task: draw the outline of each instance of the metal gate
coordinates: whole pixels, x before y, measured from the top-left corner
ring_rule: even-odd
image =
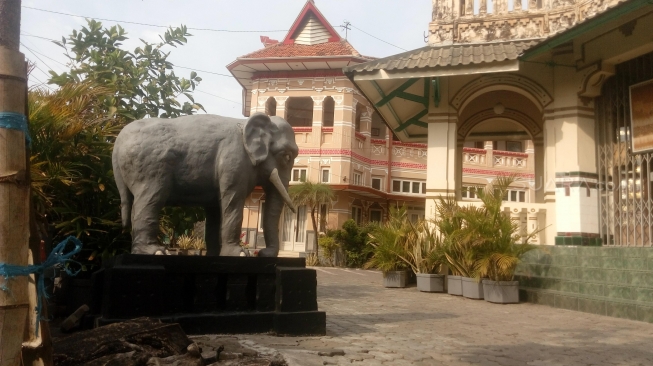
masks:
[[[653,53],[649,53],[616,66],[615,75],[605,83],[601,96],[595,99],[597,125],[599,189],[600,231],[604,245],[621,246],[652,246],[653,230],[651,215],[653,211],[653,151],[634,154],[631,150],[631,135],[629,90],[630,86],[653,78]]]

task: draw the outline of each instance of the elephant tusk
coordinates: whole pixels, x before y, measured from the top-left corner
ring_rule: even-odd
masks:
[[[296,213],[296,210],[291,199],[278,174],[278,171],[275,167],[270,174],[270,181],[278,191],[282,197],[289,209],[294,213]]]

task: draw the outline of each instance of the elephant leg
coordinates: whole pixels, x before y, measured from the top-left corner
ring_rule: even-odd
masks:
[[[221,207],[219,206],[211,206],[205,207],[205,214],[206,218],[205,227],[205,239],[207,250],[207,256],[216,256],[220,255],[221,241]]]
[[[162,197],[159,190],[150,188],[135,197],[132,209],[132,235],[133,239],[132,246],[132,254],[154,254],[158,251],[163,251],[166,249],[157,241],[157,235],[159,231],[159,216],[167,197]]]
[[[240,245],[240,236],[242,227],[244,203],[246,196],[241,193],[237,193],[233,192],[232,194],[223,196],[221,200],[222,212],[221,243],[220,256],[238,256],[242,253],[242,249]]]

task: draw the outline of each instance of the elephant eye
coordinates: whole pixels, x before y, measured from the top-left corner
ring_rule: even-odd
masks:
[[[292,157],[288,154],[286,154],[285,157],[286,161],[289,162],[290,162],[291,158]]]

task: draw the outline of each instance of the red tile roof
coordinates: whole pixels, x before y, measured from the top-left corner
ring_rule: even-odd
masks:
[[[288,44],[278,43],[240,57],[238,59],[278,58],[291,57],[331,56],[350,56],[366,58],[371,58],[363,56],[354,49],[346,40],[336,42],[329,42],[312,45]]]

